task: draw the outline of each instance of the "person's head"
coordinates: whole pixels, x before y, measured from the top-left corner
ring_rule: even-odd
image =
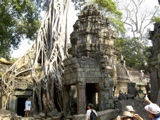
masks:
[[[128,111],[125,111],[122,113],[121,120],[133,120],[134,119],[132,114]]]
[[[94,105],[93,107],[93,104],[89,103],[87,107],[89,109],[93,109]]]
[[[156,104],[152,103],[150,104],[145,106],[144,108],[147,112],[150,118],[154,119],[160,116],[160,107]]]
[[[135,113],[135,111],[131,105],[127,105],[126,107],[125,105],[125,111],[129,111],[133,116]]]

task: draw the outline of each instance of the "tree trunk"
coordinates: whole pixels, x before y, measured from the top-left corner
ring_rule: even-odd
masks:
[[[39,112],[44,112],[48,113],[51,112],[56,109],[55,105],[55,101],[57,97],[58,98],[58,102],[60,109],[62,105],[60,98],[61,100],[62,96],[62,81],[63,67],[62,62],[64,58],[65,58],[67,54],[66,50],[67,38],[67,15],[69,3],[69,0],[51,0],[49,6],[48,12],[46,13],[43,21],[39,30],[37,38],[31,49],[28,50],[25,55],[18,59],[6,72],[3,76],[2,81],[4,85],[3,90],[3,94],[7,99],[6,104],[2,105],[4,109],[7,109],[8,102],[9,96],[10,94],[14,94],[15,88],[16,90],[16,85],[19,81],[19,77],[28,78],[26,82],[30,82],[34,84],[33,91],[32,102],[34,102],[34,99],[38,98],[38,104]],[[32,106],[33,109],[36,109],[36,104],[33,103]],[[27,79],[22,79],[25,80]],[[56,98],[54,97],[57,96]]]

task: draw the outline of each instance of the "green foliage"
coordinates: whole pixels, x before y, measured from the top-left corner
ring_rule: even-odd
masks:
[[[2,57],[4,57],[9,59],[10,53],[11,48],[15,48],[14,49],[18,48],[19,45],[23,38],[27,38],[31,40],[34,40],[36,36],[36,32],[40,25],[39,17],[39,13],[36,12],[36,9],[32,2],[29,0],[1,0],[0,3],[0,50],[1,48],[0,55]]]
[[[120,20],[122,19],[118,19],[111,17],[109,17],[110,21],[111,21],[113,26],[114,26],[115,30],[115,32],[120,33],[124,33],[125,32],[124,23]]]
[[[121,18],[122,13],[121,12],[117,10],[116,3],[111,0],[94,0],[95,4],[96,2],[100,8],[104,10],[104,8],[107,12],[111,12],[113,14],[118,15],[116,16]]]
[[[13,58],[9,61],[12,62],[13,62],[13,63],[17,61],[19,59],[17,58]]]
[[[107,16],[107,19],[108,17],[112,25],[115,29],[116,32],[119,33],[124,33],[124,23],[121,21],[122,17],[122,12],[120,12],[117,8],[116,3],[111,0],[90,0],[91,3],[96,4],[97,4],[99,10],[103,13],[104,13],[105,16]],[[77,9],[80,10],[86,3],[87,5],[86,0],[73,0],[71,1],[75,3],[75,5],[76,11]]]
[[[154,16],[151,21],[156,23],[159,22],[160,22],[160,18],[155,16]]]
[[[101,11],[103,11],[105,14],[109,19],[112,25],[115,29],[115,31],[118,33],[119,32],[123,33],[124,31],[124,23],[121,21],[122,17],[122,12],[120,12],[117,8],[116,3],[111,0],[94,0],[94,3],[96,3]]]
[[[49,5],[50,0],[31,0],[34,4],[38,12],[45,11],[46,11]]]
[[[149,52],[148,54],[147,49],[149,49],[149,47],[145,46],[137,40],[139,39],[137,38],[119,38],[115,43],[116,47],[124,57],[124,59],[126,62],[126,66],[132,68],[140,70],[143,69],[143,70],[147,70],[147,66],[145,65],[147,61],[147,59],[149,55]],[[119,58],[120,60],[120,55]]]

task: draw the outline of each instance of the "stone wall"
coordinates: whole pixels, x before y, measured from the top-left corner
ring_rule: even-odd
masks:
[[[154,28],[154,30],[152,31],[150,31],[150,38],[148,39],[152,40],[152,45],[153,45],[151,49],[150,48],[151,56],[149,58],[150,73],[151,83],[151,96],[150,96],[152,101],[155,102],[160,101],[160,100],[157,100],[158,96],[158,92],[160,91],[160,23],[155,23]]]

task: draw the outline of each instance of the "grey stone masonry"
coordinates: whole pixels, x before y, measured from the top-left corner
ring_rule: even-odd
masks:
[[[115,36],[113,30],[111,30],[108,19],[103,17],[96,8],[92,5],[85,7],[80,13],[76,22],[73,26],[74,30],[71,34],[71,39],[70,37],[71,44],[71,48],[67,52],[72,56],[64,60],[64,71],[63,88],[65,99],[63,103],[64,105],[64,115],[70,115],[72,108],[74,107],[68,104],[72,99],[76,101],[76,106],[75,106],[77,114],[84,114],[86,111],[86,105],[89,103],[93,103],[96,107],[97,110],[104,110],[114,108],[114,100],[111,100],[112,98],[113,79],[115,75],[116,51],[114,44]],[[70,96],[71,86],[75,86],[76,92],[75,98]]]
[[[150,51],[151,53],[151,55],[149,59],[150,61],[149,60],[150,71],[151,85],[151,89],[150,93],[151,92],[150,96],[152,101],[155,102],[160,101],[160,99],[158,100],[157,101],[158,96],[158,92],[160,91],[159,87],[160,89],[160,79],[159,81],[160,77],[160,23],[155,23],[154,28],[154,30],[152,31],[150,31],[150,38],[148,38],[152,40],[152,44],[153,46]]]

